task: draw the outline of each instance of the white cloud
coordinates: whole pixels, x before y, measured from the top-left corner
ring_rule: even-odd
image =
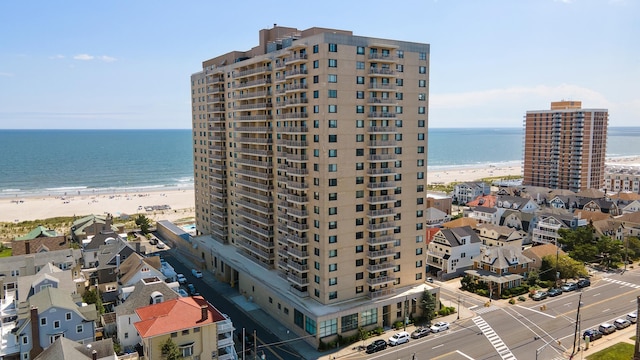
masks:
[[[93,60],[94,58],[94,56],[87,54],[79,54],[72,57],[76,60],[80,60],[84,61]]]
[[[105,62],[115,62],[117,59],[114,57],[108,56],[106,55],[96,56],[88,54],[79,54],[72,57],[76,60],[87,61],[95,60],[99,60]]]
[[[66,56],[59,54],[55,54],[57,55],[50,56],[49,59],[64,59],[65,57]]]
[[[0,77],[13,77],[14,75],[13,73],[5,72],[0,72]]]

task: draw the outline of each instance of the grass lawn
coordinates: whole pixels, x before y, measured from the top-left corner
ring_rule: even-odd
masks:
[[[8,248],[4,248],[6,249],[0,251],[0,258],[4,257],[8,257],[12,255],[12,249]]]
[[[593,354],[587,356],[587,360],[628,360],[633,358],[634,350],[634,345],[627,343],[617,343],[605,349]]]

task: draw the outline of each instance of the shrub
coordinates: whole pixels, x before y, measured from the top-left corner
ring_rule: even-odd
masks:
[[[522,296],[520,296],[519,295],[518,300],[523,302],[526,301],[526,297]]]
[[[516,302],[515,298],[511,298],[510,300],[509,298],[509,303],[513,305],[513,304],[517,303]]]
[[[394,324],[394,328],[397,330],[401,329],[402,327],[403,329],[403,322],[401,321],[396,321]]]
[[[479,289],[476,291],[476,295],[477,294],[481,296],[488,297],[488,290],[484,289]]]

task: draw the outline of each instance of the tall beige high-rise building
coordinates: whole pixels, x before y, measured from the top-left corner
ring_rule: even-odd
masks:
[[[525,118],[524,165],[524,185],[538,186],[576,191],[590,188],[601,189],[604,184],[604,170],[606,151],[608,116],[608,109],[582,109],[581,101],[560,101],[551,103],[551,110],[545,110],[527,111]]]
[[[424,251],[429,77],[429,44],[355,36],[349,31],[321,28],[299,29],[276,26],[259,31],[259,45],[248,51],[226,53],[203,62],[201,71],[191,76],[196,217],[197,237],[193,248],[205,266],[313,343],[330,335],[354,333],[360,325],[366,328],[386,325],[420,311],[416,308],[425,285]]]

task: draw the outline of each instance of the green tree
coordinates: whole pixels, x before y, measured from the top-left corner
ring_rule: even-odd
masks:
[[[597,242],[596,246],[597,246],[599,254],[602,260],[600,263],[608,268],[612,267],[617,267],[617,265],[623,261],[624,251],[623,244],[620,240],[613,239],[607,236],[602,236]]]
[[[583,262],[575,260],[565,254],[558,256],[558,266],[556,267],[556,255],[550,255],[543,257],[540,272],[540,279],[545,280],[556,280],[556,269],[560,274],[561,279],[582,277],[587,276],[588,273]]]
[[[429,324],[435,316],[436,303],[435,298],[426,288],[423,293],[422,298],[420,303],[420,307],[423,313],[423,316],[426,320]]]
[[[558,230],[558,234],[560,235],[559,242],[562,246],[562,248],[565,252],[569,252],[573,251],[576,247],[585,244],[595,244],[592,227],[588,226],[582,226],[575,229],[570,229],[562,228]]]
[[[165,359],[168,360],[177,360],[182,358],[180,351],[177,345],[173,342],[171,338],[168,338],[166,342],[164,342],[161,348],[161,352]]]
[[[626,244],[626,249],[628,256],[628,258],[632,260],[636,260],[640,259],[640,239],[637,238],[639,237],[629,237],[624,241],[628,242]]]
[[[144,215],[143,214],[139,214],[135,219],[135,224],[140,228],[141,232],[145,235],[149,233],[150,224],[150,220]]]
[[[83,302],[87,303],[88,304],[95,304],[96,308],[99,312],[100,314],[104,314],[105,310],[98,290],[96,289],[86,290],[85,292],[82,296]]]
[[[539,276],[539,271],[536,269],[532,269],[528,274],[526,279],[527,283],[530,286],[535,286],[540,277]]]

